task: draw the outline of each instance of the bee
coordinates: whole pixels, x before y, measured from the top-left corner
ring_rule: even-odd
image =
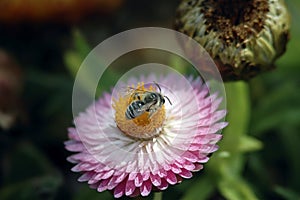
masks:
[[[131,120],[141,115],[146,112],[149,112],[149,118],[157,111],[162,107],[165,102],[165,97],[169,102],[171,106],[172,104],[170,100],[167,96],[163,96],[161,93],[161,89],[159,85],[155,82],[154,83],[157,87],[159,90],[159,92],[141,90],[132,88],[129,89],[133,90],[132,94],[131,94],[133,99],[136,99],[130,103],[127,108],[125,113],[125,117],[129,120]]]

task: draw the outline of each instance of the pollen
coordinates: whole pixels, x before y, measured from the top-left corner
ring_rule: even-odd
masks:
[[[166,114],[164,105],[154,113],[150,117],[150,113],[146,111],[142,114],[138,116],[133,119],[127,119],[125,115],[127,109],[130,104],[134,101],[138,100],[134,93],[138,90],[142,94],[145,92],[156,92],[156,88],[151,85],[148,87],[145,86],[143,82],[138,83],[136,87],[133,85],[128,87],[128,92],[124,95],[119,94],[117,99],[113,99],[113,107],[115,111],[115,120],[118,127],[124,134],[130,137],[140,140],[146,140],[151,139],[159,135],[162,129],[162,126],[165,120],[165,116]]]

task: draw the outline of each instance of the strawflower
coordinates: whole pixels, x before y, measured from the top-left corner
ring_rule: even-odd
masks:
[[[128,81],[127,87],[134,91],[145,92],[160,92],[156,82],[161,88],[161,93],[165,99],[164,104],[151,115],[146,111],[141,115],[133,119],[127,119],[125,113],[129,105],[134,101],[132,93],[122,92],[116,86],[112,93],[106,93],[82,113],[74,119],[75,128],[69,128],[69,141],[65,142],[66,149],[77,154],[68,157],[68,161],[76,164],[71,170],[75,172],[82,172],[83,174],[77,181],[86,182],[100,192],[107,190],[111,190],[115,198],[126,196],[147,196],[153,191],[159,191],[167,189],[169,185],[174,185],[181,182],[183,178],[187,179],[192,177],[194,172],[200,171],[208,160],[211,153],[215,152],[219,148],[216,144],[222,137],[220,131],[228,124],[222,121],[226,115],[226,111],[219,108],[223,100],[217,93],[211,94],[206,84],[199,78],[178,78],[173,75],[159,76],[150,75],[138,79],[134,78]]]

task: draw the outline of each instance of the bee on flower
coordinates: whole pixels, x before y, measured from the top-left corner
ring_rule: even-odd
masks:
[[[124,96],[121,92],[115,96],[111,93],[106,93],[82,113],[74,119],[75,127],[69,128],[69,141],[65,142],[66,149],[76,153],[67,159],[76,165],[71,170],[75,172],[81,172],[82,176],[78,180],[82,182],[86,181],[90,186],[100,192],[110,189],[116,199],[123,196],[148,196],[153,190],[158,191],[167,189],[171,185],[179,184],[183,178],[191,178],[194,172],[200,171],[209,159],[209,155],[218,149],[217,143],[222,137],[220,131],[228,124],[222,121],[226,114],[226,110],[218,109],[223,99],[215,93],[211,94],[205,83],[199,78],[178,78],[174,74],[157,77],[151,75],[147,77],[135,78],[136,84],[128,83],[129,92]]]
[[[125,113],[126,118],[130,120],[135,118],[141,115],[146,112],[150,113],[149,114],[148,118],[151,118],[154,113],[162,107],[165,102],[165,98],[166,98],[172,106],[172,104],[170,100],[167,96],[162,96],[161,91],[160,85],[154,82],[157,87],[159,90],[159,92],[152,91],[139,88],[135,89],[133,88],[129,88],[129,94],[130,98],[129,99],[131,100],[129,104]]]

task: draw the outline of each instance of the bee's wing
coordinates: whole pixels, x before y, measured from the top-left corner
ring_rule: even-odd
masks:
[[[125,90],[124,95],[128,96],[132,96],[137,94],[141,96],[147,95],[147,94],[151,93],[151,92],[140,89],[129,87],[125,88]]]
[[[149,106],[145,104],[146,105],[143,105],[140,109],[139,107],[139,112],[143,113],[147,111],[149,108]]]
[[[123,96],[132,96],[135,92],[136,89],[131,87],[125,87],[125,86],[121,88],[120,91],[120,95]]]

